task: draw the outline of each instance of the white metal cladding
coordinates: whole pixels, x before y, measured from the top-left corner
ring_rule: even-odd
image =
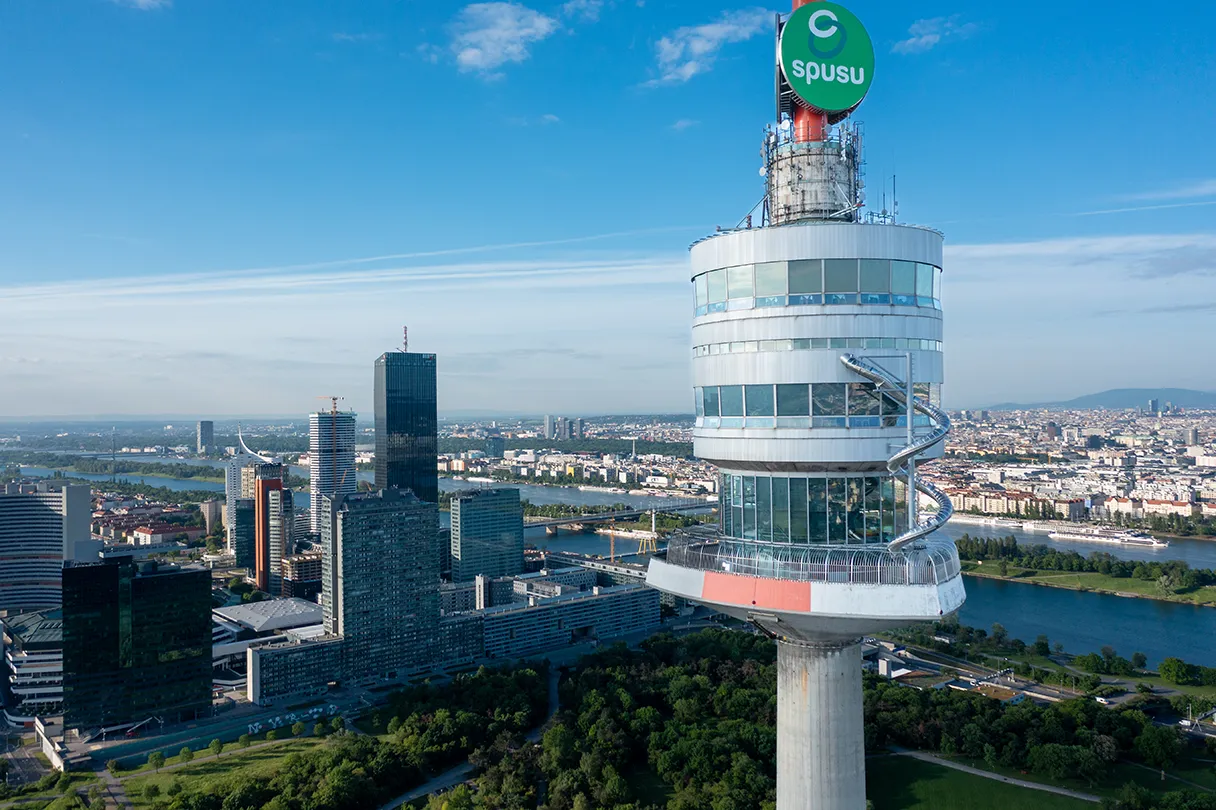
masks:
[[[851,372],[840,363],[841,349],[792,352],[765,352],[723,355],[695,358],[692,365],[694,387],[739,385],[850,382],[865,382],[859,376]],[[939,383],[943,381],[942,354],[938,352],[913,351],[915,383]],[[847,350],[861,357],[873,357],[901,380],[906,374],[906,361],[891,356],[908,354],[904,352],[881,350]]]
[[[716,235],[694,245],[691,250],[692,276],[726,267],[764,262],[806,259],[888,259],[920,262],[942,267],[943,235],[931,229],[900,225],[876,225],[851,223],[807,222],[791,225],[737,231]]]
[[[903,444],[895,437],[906,429],[763,429],[698,429],[693,432],[696,456],[716,464],[725,470],[729,468],[739,472],[763,470],[774,472],[832,470],[839,471],[886,470],[886,462],[893,448]],[[940,458],[943,452],[939,445],[923,453],[921,459]]]
[[[766,308],[718,313],[695,318],[692,334],[692,345],[767,339],[797,339],[814,337],[913,338],[942,340],[942,313],[935,309],[870,305],[845,306],[833,305]]]

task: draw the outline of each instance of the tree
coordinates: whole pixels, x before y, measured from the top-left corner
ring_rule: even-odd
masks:
[[[313,735],[319,737],[324,736],[327,730],[327,726],[322,722],[317,722],[313,729]]]
[[[181,782],[176,779],[167,787],[166,794],[171,797],[176,796],[182,792],[183,788]]]
[[[209,743],[208,748],[212,755],[216,756],[218,758],[222,754],[223,748],[223,743],[220,739],[216,738]]]
[[[306,728],[303,722],[298,721],[292,725],[291,730],[292,734],[297,737],[302,736],[305,732]]]
[[[277,731],[271,730],[267,732],[265,737],[266,741],[273,741],[277,740],[278,736]]]
[[[1006,628],[999,623],[994,623],[992,626],[992,637],[997,646],[999,646],[1003,643],[1007,636]]]
[[[148,755],[148,762],[149,766],[154,768],[154,770],[159,771],[161,767],[163,767],[166,759],[164,753],[157,751]]]
[[[1132,656],[1131,661],[1133,668],[1140,670],[1143,670],[1147,665],[1147,658],[1145,654],[1141,652],[1134,652]]]
[[[999,574],[1003,577],[1008,575],[1009,566],[1007,561],[1003,559],[999,560],[998,568]]]
[[[112,774],[116,775],[119,771],[121,767],[119,761],[115,759],[111,759],[106,762],[106,769]]]
[[[1167,682],[1179,685],[1186,685],[1191,683],[1191,677],[1190,666],[1180,659],[1173,657],[1166,657],[1158,667],[1158,672],[1161,678]]]
[[[194,754],[192,750],[187,746],[183,746],[178,755],[179,762],[186,763],[192,761]]]
[[[474,810],[475,806],[472,793],[466,785],[459,785],[444,794],[432,794],[429,798],[425,810]]]
[[[61,793],[65,793],[72,787],[72,777],[67,773],[63,773],[58,779],[55,786],[56,790]]]
[[[332,718],[330,726],[334,732],[342,732],[345,728],[345,722],[344,718],[339,716]]]
[[[1149,723],[1135,740],[1135,750],[1144,759],[1146,763],[1154,767],[1163,769],[1171,766],[1176,760],[1181,750],[1181,742],[1175,727],[1160,726]]]
[[[150,782],[143,788],[143,794],[146,799],[153,800],[157,798],[160,794],[160,788],[155,782]]]
[[[1035,655],[1046,658],[1050,655],[1051,649],[1047,635],[1041,634],[1037,636],[1033,646],[1033,650]]]
[[[249,748],[252,744],[252,737],[248,733],[240,735],[238,739],[238,744],[243,748]]]

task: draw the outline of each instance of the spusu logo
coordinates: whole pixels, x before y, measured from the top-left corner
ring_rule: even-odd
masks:
[[[780,61],[787,82],[803,102],[812,107],[828,112],[841,112],[852,109],[864,98],[871,84],[874,66],[874,51],[870,37],[855,15],[837,4],[826,2],[813,2],[799,8],[790,15],[782,31],[780,43]]]

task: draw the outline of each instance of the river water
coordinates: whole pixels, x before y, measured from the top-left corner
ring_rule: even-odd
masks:
[[[1039,633],[1073,653],[1096,651],[1109,644],[1127,658],[1135,651],[1143,652],[1153,664],[1172,654],[1193,663],[1216,667],[1216,609],[1151,600],[1121,597],[968,577],[966,583],[968,598],[960,613],[960,622],[988,630],[994,622],[1002,624],[1012,636],[1031,643]],[[1085,554],[1105,550],[1120,558],[1138,560],[1183,560],[1195,568],[1216,568],[1216,542],[1190,539],[1175,539],[1167,549],[1155,550],[1052,541],[1044,535],[974,525],[950,524],[942,532],[953,539],[963,536],[1013,536],[1022,544],[1047,544]],[[522,498],[536,504],[563,504],[602,506],[624,503],[636,506],[661,506],[670,499],[652,496],[633,496],[623,493],[586,491],[575,488],[517,485]],[[525,529],[525,540],[538,547],[607,556],[609,549],[609,537],[563,532],[548,537],[543,529]],[[221,497],[225,486],[220,483],[125,474],[118,479],[176,490],[199,490],[215,492]],[[440,490],[451,491],[478,485],[441,477]],[[72,473],[72,477],[101,482],[112,480],[109,475]],[[49,477],[54,471],[35,467],[22,467],[24,474]],[[622,538],[617,544],[618,555],[632,550],[633,542]],[[308,493],[297,493],[297,506],[308,506]],[[359,472],[359,480],[372,480],[371,472]],[[441,512],[441,524],[449,525],[449,514]],[[296,475],[307,475],[302,468],[292,468]],[[217,466],[216,462],[197,462]]]

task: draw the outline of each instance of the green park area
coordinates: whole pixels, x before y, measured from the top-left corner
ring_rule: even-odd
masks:
[[[1092,802],[1004,783],[939,765],[901,756],[879,756],[867,760],[867,794],[875,810],[974,810],[978,808],[999,808],[1003,810],[1077,810],[1095,807]]]
[[[1216,606],[1216,586],[1209,585],[1190,588],[1166,589],[1158,582],[1125,577],[1116,577],[1096,572],[1074,572],[1042,571],[1006,564],[1003,575],[1000,563],[988,562],[967,562],[962,565],[965,574],[1030,584],[1143,598],[1200,605]]]

